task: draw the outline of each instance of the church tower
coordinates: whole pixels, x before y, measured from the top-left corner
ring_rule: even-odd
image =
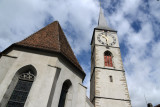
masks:
[[[109,27],[108,26],[101,8],[100,9],[100,13],[98,23],[98,27],[94,28],[93,35],[91,43],[91,77],[90,82],[91,80],[90,93],[90,98],[91,102],[96,106],[94,107],[131,107],[131,103],[128,91],[127,84],[125,76],[125,72],[123,66],[120,50],[120,48],[117,35],[117,31],[114,30]]]

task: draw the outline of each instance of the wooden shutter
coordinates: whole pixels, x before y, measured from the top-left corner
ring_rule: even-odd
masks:
[[[107,56],[107,66],[109,66],[109,56]]]
[[[112,67],[113,66],[112,61],[112,56],[110,56],[110,66]]]
[[[104,56],[104,61],[106,67],[107,65],[107,58],[108,57]]]
[[[111,66],[110,63],[110,56],[108,56],[108,66],[110,67]]]
[[[112,58],[111,53],[105,53],[104,58],[105,67],[106,66],[113,67],[112,60]]]

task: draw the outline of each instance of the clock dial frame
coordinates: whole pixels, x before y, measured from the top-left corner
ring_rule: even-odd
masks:
[[[111,32],[107,31],[109,32],[103,32],[98,34],[97,39],[102,45],[107,45],[112,46],[116,44],[116,37],[113,35],[116,33]]]
[[[109,38],[110,42],[109,40],[109,45],[112,46],[116,44],[116,36],[115,38],[114,33],[109,34],[108,36],[110,39]]]
[[[98,34],[97,39],[101,44],[106,45],[107,43],[106,44],[106,39],[101,36],[104,35],[106,36],[107,35],[106,32],[101,32],[103,33]]]

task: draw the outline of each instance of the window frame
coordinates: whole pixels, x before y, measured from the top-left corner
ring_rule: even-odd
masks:
[[[21,73],[25,73],[28,71],[26,70],[31,70],[31,72],[34,76],[34,80],[31,87],[33,86],[35,79],[36,81],[37,71],[34,66],[30,64],[31,65],[28,65],[21,67],[18,71],[14,72],[13,70],[14,75],[9,84],[7,89],[6,90],[6,91],[0,103],[0,106],[5,107],[6,107],[11,96],[13,92],[13,91],[15,88],[17,84],[19,79],[19,75],[23,74]],[[31,89],[30,90],[31,92]],[[27,102],[27,99],[26,100]]]
[[[105,51],[104,54],[104,63],[105,67],[113,67],[113,56],[111,52],[109,51]]]
[[[67,80],[63,83],[60,96],[59,101],[58,107],[65,107],[66,100],[67,94],[72,84],[70,80]]]
[[[11,104],[13,106],[11,107],[17,107],[17,105],[21,105],[21,107],[23,107],[26,101],[29,94],[31,88],[34,81],[35,76],[33,76],[35,75],[30,72],[32,72],[31,70],[27,70],[26,72],[19,75],[18,76],[18,80],[16,85],[15,88],[14,88],[12,93],[10,97],[8,102],[7,103],[7,107],[9,106],[10,107]],[[14,94],[16,93],[17,95]],[[15,106],[14,105],[15,103]]]

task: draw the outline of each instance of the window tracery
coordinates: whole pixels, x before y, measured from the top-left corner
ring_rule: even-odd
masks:
[[[25,102],[29,93],[31,87],[35,77],[31,72],[29,69],[28,71],[19,75],[19,78],[14,90],[13,91],[13,92],[8,102],[7,107],[24,107]]]

